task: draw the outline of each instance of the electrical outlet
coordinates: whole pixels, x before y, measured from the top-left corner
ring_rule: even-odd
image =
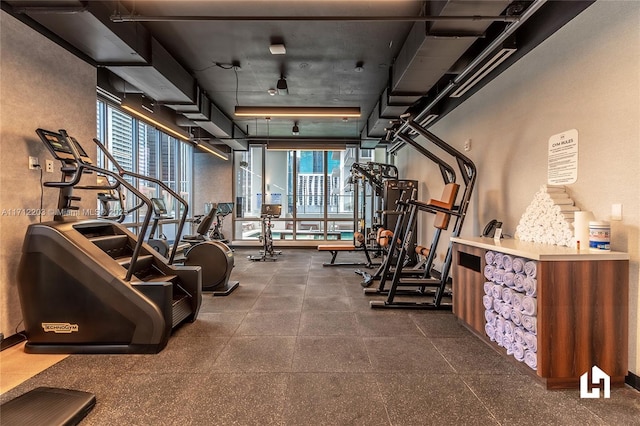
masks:
[[[53,160],[51,160],[47,159],[45,163],[46,165],[46,172],[51,173],[53,173],[54,169],[54,165]]]
[[[471,139],[467,139],[464,143],[464,151],[470,151],[471,149]]]
[[[37,169],[39,164],[39,160],[38,157],[33,156],[29,156],[28,159],[28,163],[30,171],[31,170]]]

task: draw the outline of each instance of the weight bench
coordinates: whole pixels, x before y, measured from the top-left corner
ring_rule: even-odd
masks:
[[[318,251],[329,251],[332,255],[331,261],[328,263],[323,263],[323,266],[364,266],[369,268],[374,266],[371,259],[370,255],[365,245],[358,247],[354,245],[318,245],[317,247]],[[339,252],[343,252],[346,251],[350,252],[355,251],[364,251],[367,261],[368,262],[358,262],[336,263],[336,258]]]

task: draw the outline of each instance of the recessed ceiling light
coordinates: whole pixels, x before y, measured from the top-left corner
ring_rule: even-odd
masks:
[[[275,96],[277,94],[277,90],[272,88],[268,89],[268,94],[272,96]]]
[[[271,54],[276,55],[282,55],[286,54],[286,49],[284,44],[271,44],[269,48]]]

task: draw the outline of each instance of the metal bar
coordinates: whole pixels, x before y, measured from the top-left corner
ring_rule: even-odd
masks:
[[[201,15],[163,16],[123,15],[115,13],[110,17],[111,21],[115,23],[134,22],[175,22],[220,21],[245,21],[249,22],[274,21],[312,21],[325,22],[329,21],[342,22],[426,22],[451,21],[485,21],[508,22],[516,22],[521,18],[517,16],[495,16],[473,15],[447,16],[344,16],[246,16],[231,15],[223,16]]]
[[[436,163],[439,167],[445,183],[455,183],[456,178],[456,174],[452,167],[450,166],[438,157],[416,142],[409,137],[403,134],[399,134],[398,137],[404,142],[409,144],[432,161]]]

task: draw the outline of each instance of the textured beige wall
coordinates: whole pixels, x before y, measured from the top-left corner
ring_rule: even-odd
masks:
[[[462,151],[465,139],[472,139],[472,150],[467,153],[478,167],[478,181],[462,236],[480,235],[484,224],[494,217],[504,221],[504,232],[513,234],[520,218],[541,185],[546,183],[548,138],[553,135],[575,128],[579,133],[579,161],[577,182],[566,188],[580,209],[593,211],[597,219],[608,221],[612,203],[623,203],[623,220],[612,222],[612,249],[630,253],[630,332],[629,369],[636,374],[640,373],[639,265],[640,259],[640,176],[638,169],[640,162],[640,1],[604,1],[597,2],[429,130]],[[402,175],[422,181],[421,198],[440,195],[442,181],[437,170],[432,167],[425,170],[428,160],[417,160],[414,150],[407,146],[397,156]],[[430,235],[428,219],[423,216],[420,231],[424,240]]]
[[[36,156],[44,167],[46,159],[52,158],[35,133],[38,127],[52,130],[65,129],[79,140],[90,155],[95,158],[95,148],[91,140],[96,134],[96,70],[4,12],[0,12],[0,23],[0,210],[4,213],[0,218],[0,329],[6,337],[23,330],[22,319],[16,284],[16,273],[25,232],[28,225],[39,220],[38,216],[27,216],[18,209],[40,209],[40,171],[28,169],[28,156]],[[45,188],[43,207],[48,210],[56,207],[58,190]],[[96,208],[95,194],[89,193],[83,196],[82,206],[86,208]],[[44,173],[43,181],[60,179],[59,164],[55,163],[53,173]],[[49,220],[52,216],[44,216],[43,221]]]

